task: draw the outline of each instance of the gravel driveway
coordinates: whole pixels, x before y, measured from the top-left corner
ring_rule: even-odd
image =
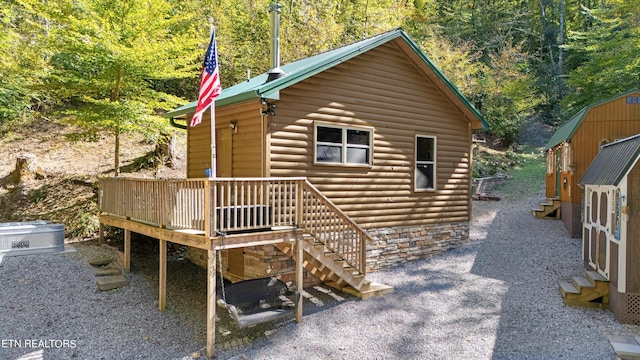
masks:
[[[629,335],[640,334],[640,327],[619,324],[608,310],[564,307],[557,283],[583,273],[579,239],[571,239],[561,222],[534,219],[530,211],[543,199],[529,198],[494,202],[475,202],[470,243],[441,255],[367,275],[371,280],[395,286],[394,293],[362,302],[324,286],[306,289],[303,324],[288,322],[238,331],[231,326],[222,312],[218,327],[217,354],[220,359],[613,359],[615,355],[606,334]],[[168,308],[163,313],[157,310],[157,257],[134,253],[128,287],[108,292],[97,292],[93,269],[85,260],[96,246],[78,245],[78,253],[61,255],[41,255],[5,258],[0,271],[0,359],[181,359],[204,358],[206,278],[203,271],[186,261],[172,260],[168,266]]]

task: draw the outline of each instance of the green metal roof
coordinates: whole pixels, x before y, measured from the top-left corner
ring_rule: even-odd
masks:
[[[609,185],[618,186],[622,180],[628,173],[636,162],[640,154],[640,134],[602,146],[600,150],[579,181],[578,185]]]
[[[638,92],[638,89],[634,89],[610,98],[593,103],[585,107],[579,111],[568,121],[560,127],[559,127],[545,146],[546,149],[550,149],[563,142],[570,140],[586,115],[592,108],[628,95],[629,93]]]
[[[359,55],[363,53],[397,38],[402,38],[410,47],[465,106],[480,121],[483,129],[489,129],[489,125],[482,115],[460,92],[429,59],[420,49],[416,43],[400,28],[357,42],[282,66],[281,68],[286,74],[282,77],[267,83],[267,72],[225,89],[215,101],[216,106],[222,106],[236,103],[247,100],[263,98],[274,99],[279,99],[279,91]],[[175,118],[194,112],[197,102],[195,101],[170,111],[162,116],[168,118]]]

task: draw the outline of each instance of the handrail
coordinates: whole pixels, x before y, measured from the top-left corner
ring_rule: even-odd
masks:
[[[301,227],[318,241],[363,275],[366,274],[366,241],[373,241],[369,234],[307,180],[305,179],[303,184],[303,205],[304,213]]]
[[[149,179],[119,178],[99,178],[99,205],[101,213],[113,214],[160,227],[201,231],[212,238],[221,233],[266,229],[276,227],[300,227],[344,261],[362,274],[366,272],[366,242],[373,239],[356,223],[304,177],[252,178]]]

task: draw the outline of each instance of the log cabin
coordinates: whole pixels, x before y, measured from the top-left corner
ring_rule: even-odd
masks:
[[[367,269],[372,270],[423,257],[457,245],[467,239],[471,204],[471,138],[474,129],[487,128],[485,120],[431,62],[403,30],[397,29],[365,40],[283,66],[284,76],[268,82],[269,74],[264,74],[224,90],[216,102],[215,115],[217,176],[222,178],[271,177],[304,177],[348,216],[371,235],[372,240],[367,247]],[[291,268],[286,264],[264,259],[265,254],[276,255],[271,251],[244,248],[226,252],[225,269],[232,280],[265,275],[274,265],[276,269]],[[188,129],[187,159],[187,178],[200,178],[211,165],[211,146],[210,115],[206,114],[201,125]],[[195,109],[195,102],[165,114],[175,122],[181,118],[190,119]]]
[[[583,198],[583,193],[577,183],[597,154],[602,145],[640,133],[640,90],[634,89],[607,99],[596,102],[582,109],[563,125],[559,127],[546,145],[547,156],[546,191],[547,202],[542,208],[533,210],[534,215],[541,218],[558,218],[562,220],[571,237],[579,239],[582,235],[581,213]]]
[[[489,129],[486,120],[430,60],[401,28],[279,67],[278,40],[272,33],[272,70],[224,90],[215,101],[215,118],[206,112],[201,124],[187,128],[187,179],[100,179],[101,224],[125,228],[125,263],[128,268],[132,231],[160,239],[160,309],[166,304],[166,241],[189,246],[189,259],[206,267],[209,275],[207,353],[213,355],[216,271],[232,282],[269,276],[296,282],[297,286],[320,281],[363,298],[388,293],[392,288],[366,280],[366,272],[433,255],[469,240],[472,180],[471,175],[473,129]],[[178,126],[182,120],[189,121],[195,111],[195,101],[168,112],[165,116]],[[277,4],[271,20],[277,24]]]

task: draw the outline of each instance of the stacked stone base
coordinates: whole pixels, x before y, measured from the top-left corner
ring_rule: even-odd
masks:
[[[469,241],[469,223],[465,221],[452,223],[393,228],[388,228],[369,230],[368,232],[374,239],[374,243],[367,246],[367,267],[370,272],[425,258],[459,246]]]
[[[459,246],[469,241],[469,223],[465,221],[452,223],[405,227],[374,229],[367,230],[375,242],[367,244],[367,271],[374,271],[429,257]],[[244,279],[248,279],[274,276],[286,282],[295,282],[295,261],[272,245],[258,246],[244,248]],[[208,260],[207,251],[193,248],[189,248],[187,256],[192,262],[201,267],[206,268]],[[320,282],[316,277],[305,271],[304,276],[304,286],[314,285]],[[222,270],[226,274],[228,258],[227,252],[222,251]],[[226,276],[234,281],[242,279],[234,278],[233,273]]]

